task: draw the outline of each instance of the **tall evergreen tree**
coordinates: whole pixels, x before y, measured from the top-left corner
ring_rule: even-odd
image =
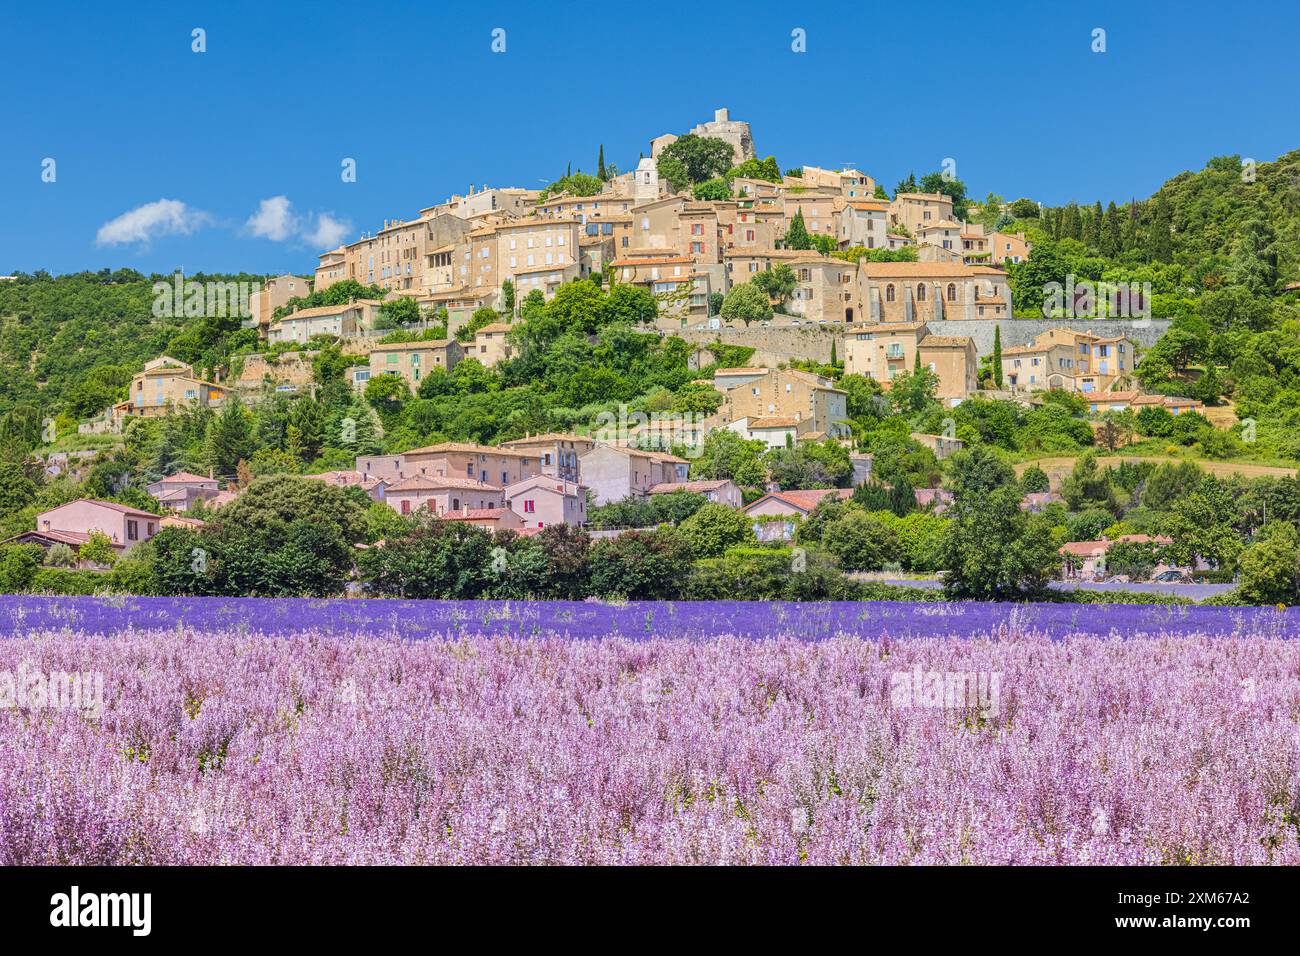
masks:
[[[607,180],[607,172],[604,159],[603,148],[603,143],[599,147],[598,166],[598,178],[603,182]]]
[[[812,248],[812,240],[807,230],[801,210],[797,210],[785,235],[784,240],[785,247],[792,250],[808,250]]]
[[[1122,217],[1120,249],[1121,253],[1138,250],[1140,242],[1139,228],[1140,218],[1138,205],[1135,198],[1131,198],[1127,208],[1127,215]]]
[[[1098,200],[1089,212],[1084,229],[1083,240],[1090,250],[1100,250],[1102,233],[1103,211],[1100,203]]]
[[[997,388],[1001,389],[1003,385],[1002,354],[1002,348],[1000,332],[1000,325],[995,326],[993,349],[992,371],[994,383]]]
[[[1158,194],[1154,201],[1147,233],[1147,255],[1152,262],[1171,263],[1173,256],[1172,223],[1170,207],[1164,197]]]
[[[1106,210],[1100,234],[1099,250],[1104,257],[1113,258],[1119,255],[1122,247],[1122,230],[1119,212],[1115,202],[1111,201]]]
[[[890,488],[890,502],[889,509],[898,517],[905,517],[916,509],[916,499],[914,490],[905,477],[900,475]]]
[[[257,447],[257,443],[252,417],[236,398],[227,402],[219,415],[214,418],[209,425],[205,450],[208,462],[215,470],[216,476],[227,477],[235,475],[238,464],[251,458]]]
[[[1231,270],[1233,279],[1254,296],[1272,296],[1278,277],[1278,257],[1274,244],[1275,234],[1266,220],[1254,217],[1242,226],[1238,247],[1233,256]]]
[[[1078,240],[1082,238],[1082,223],[1078,205],[1072,202],[1065,207],[1060,227],[1060,238],[1066,238]]]

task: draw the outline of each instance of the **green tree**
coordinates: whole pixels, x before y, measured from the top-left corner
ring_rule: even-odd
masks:
[[[731,188],[728,181],[722,178],[714,178],[694,185],[692,192],[694,198],[698,201],[725,201],[732,198]]]
[[[108,536],[103,531],[95,530],[90,533],[88,540],[82,543],[78,550],[78,557],[80,561],[100,566],[110,566],[117,560],[117,555]]]
[[[709,558],[720,557],[730,546],[756,543],[750,519],[745,514],[720,503],[709,503],[700,508],[679,526],[679,533],[691,548],[696,558]]]
[[[386,428],[395,427],[400,420],[403,409],[411,398],[410,389],[405,379],[398,375],[383,374],[370,377],[365,390],[365,399],[375,410]]]
[[[741,320],[747,326],[753,322],[772,319],[773,310],[766,293],[753,283],[746,282],[735,285],[726,293],[720,313],[723,318],[730,320]]]
[[[671,168],[673,162],[679,163],[686,175],[688,183],[694,184],[725,175],[731,167],[734,154],[732,146],[724,141],[713,138],[687,134],[680,137],[661,151],[658,161],[660,175],[665,176],[665,160],[669,162],[671,175],[666,176],[670,181],[677,172]]]
[[[785,248],[793,250],[807,250],[812,248],[812,240],[807,230],[801,209],[797,209],[783,240]]]
[[[212,419],[208,426],[204,456],[217,475],[223,477],[233,477],[240,462],[250,459],[258,447],[253,418],[238,399],[231,399],[225,403],[220,413]]]
[[[692,478],[706,480],[731,480],[740,487],[760,487],[766,480],[768,474],[760,458],[767,447],[762,441],[747,441],[730,429],[714,429],[707,435],[700,448],[700,454],[691,462],[690,471]]]
[[[950,597],[992,600],[1009,599],[1040,591],[1059,570],[1060,562],[1049,525],[1041,516],[1030,516],[1019,507],[1020,493],[1014,485],[1002,484],[983,494],[963,493],[955,499],[941,551],[945,591]]]
[[[599,540],[592,545],[589,555],[591,593],[600,596],[614,596],[634,600],[671,600],[679,597],[688,580],[687,572],[694,557],[691,546],[679,533],[671,529],[662,528],[649,531],[630,531],[613,538]]]
[[[39,544],[0,546],[0,593],[17,594],[27,591],[40,568],[44,552]]]
[[[1240,558],[1240,580],[1238,595],[1242,601],[1251,604],[1300,604],[1300,536],[1294,525],[1284,522],[1272,522],[1266,526],[1258,538],[1245,549]]]
[[[994,335],[992,369],[993,381],[996,388],[1003,389],[1003,373],[1002,350],[1000,331],[1000,325],[995,326]]]
[[[879,519],[856,508],[850,508],[840,517],[827,524],[822,534],[822,542],[827,551],[836,557],[846,570],[857,571],[879,571],[888,563],[896,562],[902,554],[897,537],[891,528]]]
[[[774,268],[763,270],[753,274],[750,278],[750,282],[765,293],[771,299],[776,299],[779,305],[783,306],[793,293],[797,284],[795,273],[789,266],[783,263],[778,263]]]

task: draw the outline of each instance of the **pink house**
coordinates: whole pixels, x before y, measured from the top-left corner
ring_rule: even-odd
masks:
[[[449,511],[440,515],[440,520],[447,521],[462,522],[494,532],[502,530],[523,530],[523,520],[514,512],[508,508],[487,508],[485,509],[463,509],[459,511]]]
[[[182,512],[190,510],[200,501],[209,501],[217,496],[220,489],[216,479],[182,471],[162,479],[147,486],[148,493],[164,506],[173,511]]]
[[[1151,544],[1158,546],[1165,546],[1172,543],[1172,538],[1164,536],[1150,536],[1143,534],[1122,535],[1113,540],[1103,539],[1093,541],[1069,542],[1059,548],[1058,552],[1064,560],[1063,577],[1067,579],[1076,578],[1087,580],[1106,577],[1105,557],[1110,548],[1117,543]]]
[[[732,508],[740,508],[743,503],[743,496],[739,487],[730,480],[697,480],[681,482],[668,482],[657,484],[649,489],[650,495],[686,492],[704,495],[709,502],[723,504]]]
[[[57,543],[67,544],[75,549],[89,540],[92,533],[98,531],[106,535],[115,550],[122,552],[154,536],[161,526],[160,516],[119,504],[91,499],[80,499],[36,515],[36,530],[22,533],[9,541],[21,543],[38,543],[47,548]]]
[[[587,524],[586,499],[586,489],[572,481],[547,475],[537,475],[512,484],[504,490],[508,507],[522,519],[524,528],[532,529],[558,524],[581,526]]]
[[[744,514],[754,519],[754,531],[760,541],[783,540],[792,540],[798,523],[816,508],[825,498],[832,497],[841,500],[851,498],[853,489],[816,489],[808,490],[776,491],[763,496],[743,509]]]
[[[303,476],[322,481],[327,484],[337,488],[360,487],[373,500],[377,502],[383,502],[388,484],[386,480],[372,475],[354,470],[339,470],[307,475]]]
[[[388,486],[385,495],[385,502],[401,514],[410,515],[423,508],[436,515],[468,509],[494,509],[505,507],[503,488],[469,478],[447,477],[424,474],[418,474],[409,478],[401,479]]]

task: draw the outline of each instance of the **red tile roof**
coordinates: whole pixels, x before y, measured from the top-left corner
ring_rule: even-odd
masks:
[[[770,493],[752,503],[743,510],[747,512],[763,502],[773,499],[781,501],[803,512],[811,512],[821,501],[829,496],[834,496],[842,500],[852,497],[853,489],[840,489],[818,489],[782,491]]]

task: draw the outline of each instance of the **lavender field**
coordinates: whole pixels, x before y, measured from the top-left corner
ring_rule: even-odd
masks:
[[[473,604],[401,602],[170,601],[12,598],[0,606],[0,863],[531,863],[1015,863],[1300,864],[1300,651],[1293,612],[1231,608],[1040,605]],[[74,672],[76,695],[53,692]]]

